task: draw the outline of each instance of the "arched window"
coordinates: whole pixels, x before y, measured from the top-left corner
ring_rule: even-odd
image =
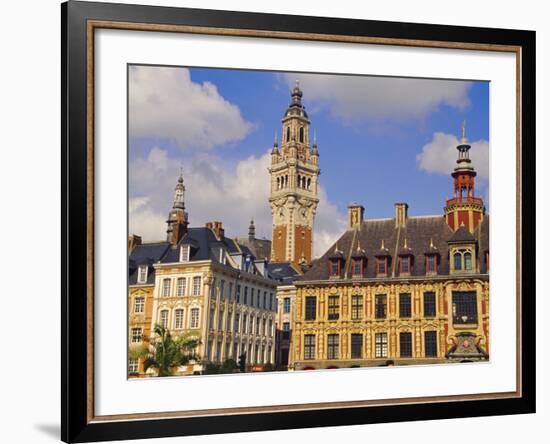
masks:
[[[287,126],[286,137],[287,142],[290,141],[290,127],[288,127]]]
[[[455,253],[453,257],[454,261],[454,269],[457,270],[461,270],[462,268],[462,256],[459,252]]]
[[[302,176],[298,175],[297,177],[297,181],[298,187],[301,187]]]
[[[280,179],[281,178],[277,177],[276,184],[276,189],[279,190],[280,188]]]
[[[471,270],[472,268],[472,259],[471,254],[470,252],[466,252],[465,254],[464,252],[464,269],[467,270]]]
[[[302,127],[300,127],[299,134],[299,139],[302,144],[304,141],[304,128]]]
[[[311,190],[311,178],[308,178],[307,181],[307,190]]]
[[[288,175],[285,175],[285,188],[288,187]]]

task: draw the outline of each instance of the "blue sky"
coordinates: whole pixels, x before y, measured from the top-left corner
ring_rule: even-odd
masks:
[[[366,218],[393,217],[393,202],[406,201],[411,215],[441,214],[445,198],[452,195],[451,171],[456,158],[456,149],[462,121],[466,120],[466,134],[472,145],[471,156],[478,174],[477,194],[488,200],[489,83],[485,82],[381,78],[361,76],[322,75],[215,69],[152,67],[130,67],[129,101],[130,230],[150,240],[163,238],[164,232],[163,220],[170,207],[175,180],[181,166],[187,186],[186,205],[192,225],[199,226],[210,220],[222,220],[230,236],[245,236],[250,216],[256,218],[259,235],[270,238],[270,211],[267,203],[268,183],[268,152],[277,133],[280,137],[281,118],[290,101],[289,92],[296,79],[300,80],[304,104],[316,133],[320,156],[322,197],[316,222],[317,254],[321,253],[343,229],[347,205],[354,200],[364,204]]]

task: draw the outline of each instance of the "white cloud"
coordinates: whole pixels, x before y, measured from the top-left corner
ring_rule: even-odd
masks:
[[[216,156],[206,153],[197,154],[182,166],[186,190],[185,200],[186,210],[189,214],[190,226],[203,226],[207,221],[221,220],[229,237],[246,236],[251,216],[255,221],[257,237],[271,238],[271,213],[268,201],[269,191],[269,175],[270,155],[267,149],[261,157],[251,156],[232,165]],[[138,158],[130,164],[130,187],[132,194],[130,201],[130,232],[142,236],[145,241],[162,240],[165,235],[165,221],[172,204],[173,192],[179,172],[180,164],[176,159],[169,158],[166,150],[155,146],[146,158]],[[328,199],[325,192],[321,187],[319,204],[314,229],[314,255],[322,255],[345,229],[345,218]]]
[[[451,134],[436,132],[430,142],[423,146],[421,153],[417,154],[417,164],[420,169],[428,172],[449,175],[456,166],[457,152],[456,148],[459,143],[458,138]],[[471,142],[470,157],[472,160],[472,165],[481,179],[489,179],[489,145],[488,141],[482,140]]]
[[[152,136],[173,139],[183,148],[193,147],[208,148],[228,142],[243,140],[253,126],[242,117],[239,107],[225,100],[219,93],[215,85],[207,81],[201,84],[191,81],[189,69],[177,67],[133,66],[130,70],[129,81],[129,131],[131,136]]]
[[[458,109],[464,109],[470,105],[468,93],[472,83],[463,81],[403,78],[306,74],[289,74],[283,75],[289,87],[293,88],[296,79],[300,81],[301,88],[304,92],[304,101],[313,105],[313,108],[325,108],[336,117],[349,124],[370,120],[421,119],[441,105],[445,104]]]

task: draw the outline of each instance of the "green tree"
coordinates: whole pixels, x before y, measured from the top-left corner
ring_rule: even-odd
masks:
[[[229,358],[225,360],[221,366],[220,371],[220,373],[233,373],[234,370],[238,367],[237,362],[233,359]]]
[[[198,360],[198,356],[195,353],[196,347],[200,344],[200,340],[196,336],[192,336],[188,334],[175,337],[172,336],[169,330],[162,326],[157,324],[154,328],[155,337],[152,340],[148,349],[145,353],[144,368],[144,372],[151,368],[156,368],[158,371],[158,376],[171,376],[173,367],[186,364],[193,360]]]

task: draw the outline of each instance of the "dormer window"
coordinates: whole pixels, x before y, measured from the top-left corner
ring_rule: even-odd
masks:
[[[387,262],[388,258],[386,256],[382,256],[377,258],[377,275],[386,275],[387,273]]]
[[[426,255],[426,273],[429,274],[436,274],[437,272],[437,267],[438,265],[437,260],[437,256],[434,254],[428,254],[430,255]]]
[[[353,261],[353,275],[362,275],[363,273],[363,259],[361,258],[354,258]]]
[[[333,276],[339,276],[340,274],[340,259],[331,259],[330,264],[330,275]]]
[[[180,262],[186,262],[190,260],[190,246],[188,245],[182,245],[180,248]]]
[[[451,252],[452,262],[452,272],[463,273],[471,272],[475,270],[475,259],[473,255],[472,250],[468,248],[469,249],[455,249]]]
[[[148,266],[146,265],[140,265],[138,269],[138,277],[137,282],[142,284],[147,282],[148,270]]]
[[[411,256],[401,256],[400,259],[400,273],[403,274],[408,274],[411,272],[412,260]]]

